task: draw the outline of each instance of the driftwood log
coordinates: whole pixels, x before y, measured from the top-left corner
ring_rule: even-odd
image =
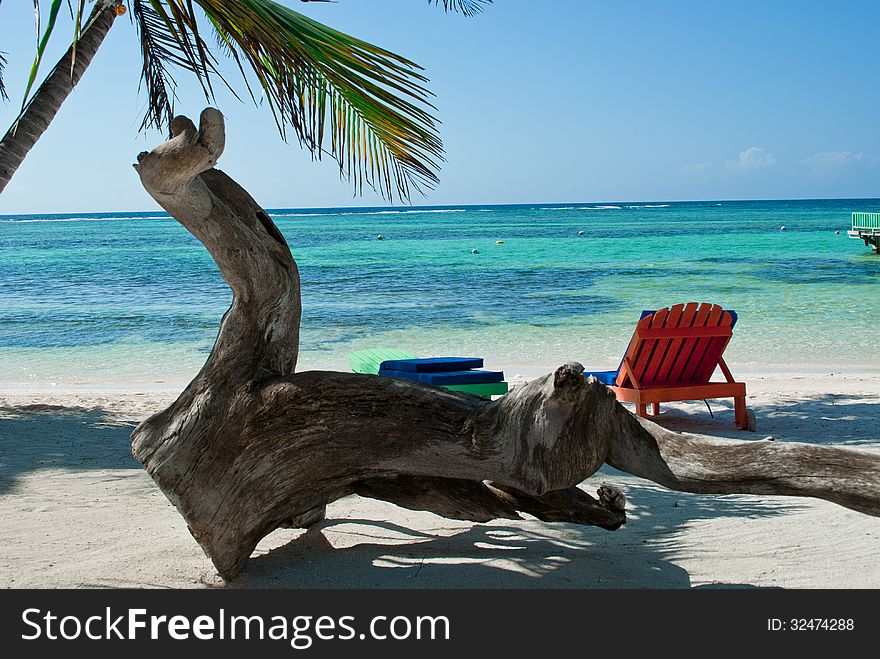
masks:
[[[493,402],[408,381],[336,372],[296,372],[301,310],[299,272],[285,239],[263,209],[232,179],[214,167],[225,146],[223,115],[210,108],[202,112],[200,128],[183,116],[172,121],[172,139],[138,157],[137,171],[147,192],[209,250],[234,295],[207,363],[171,407],[142,422],[132,434],[133,453],[184,517],[191,531],[225,580],[237,576],[260,539],[281,526],[305,527],[323,518],[326,504],[353,493],[448,517],[482,522],[527,513],[545,521],[590,524],[613,530],[625,522],[624,497],[610,486],[591,496],[576,486],[605,463],[676,490],[701,493],[755,493],[820,497],[871,515],[880,515],[880,455],[846,448],[765,441],[736,441],[672,432],[628,412],[601,383],[584,378],[577,365],[565,365]]]

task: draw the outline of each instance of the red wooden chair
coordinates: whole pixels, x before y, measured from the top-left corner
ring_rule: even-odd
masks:
[[[718,398],[734,398],[735,420],[737,428],[754,430],[754,418],[746,408],[746,384],[735,381],[722,355],[732,336],[732,328],[736,321],[736,314],[717,305],[705,303],[689,303],[676,305],[646,314],[638,323],[618,371],[609,386],[620,401],[635,403],[639,416],[647,417],[647,405],[651,403],[653,416],[659,414],[660,403],[664,402]],[[725,376],[726,382],[709,382],[717,366]]]

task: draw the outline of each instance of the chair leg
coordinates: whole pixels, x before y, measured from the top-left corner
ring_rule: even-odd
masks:
[[[737,428],[742,429],[748,429],[749,422],[748,419],[748,415],[745,397],[734,397],[735,413],[735,423]]]
[[[658,416],[660,413],[660,406],[659,402],[656,402],[651,404],[652,412],[651,412],[653,416]]]
[[[647,404],[639,403],[636,405],[637,409],[637,414],[642,417],[647,417]]]

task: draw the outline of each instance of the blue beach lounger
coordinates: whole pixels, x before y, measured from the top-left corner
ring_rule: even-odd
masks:
[[[440,357],[420,359],[406,352],[388,349],[374,349],[354,352],[349,355],[349,363],[353,372],[406,379],[446,388],[455,391],[460,391],[488,398],[493,395],[502,395],[508,392],[508,383],[504,382],[503,372],[482,370],[483,359],[470,357]]]

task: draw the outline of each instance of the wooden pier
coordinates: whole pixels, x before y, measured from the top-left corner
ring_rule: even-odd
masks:
[[[862,239],[866,246],[870,246],[875,253],[880,253],[880,212],[852,212],[852,229],[848,231],[848,237],[855,239]]]

